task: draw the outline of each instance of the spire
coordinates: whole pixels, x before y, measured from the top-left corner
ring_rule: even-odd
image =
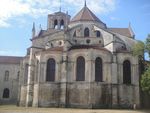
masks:
[[[132,29],[130,21],[129,24],[128,28],[132,38],[135,38],[135,35]]]
[[[86,0],[85,1],[84,7],[88,6],[86,4]]]
[[[68,30],[68,11],[66,11],[66,25],[65,29]]]
[[[42,29],[42,27],[40,23],[39,28],[41,31]]]
[[[33,31],[35,31],[35,23],[33,22],[32,32]]]
[[[36,30],[35,29],[35,23],[33,22],[32,35],[32,37],[35,37]]]
[[[60,1],[60,5],[59,10],[61,13],[61,0]]]
[[[128,28],[132,27],[131,26],[131,23],[129,21],[129,25]]]

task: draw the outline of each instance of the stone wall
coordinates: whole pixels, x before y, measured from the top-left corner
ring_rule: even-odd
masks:
[[[20,64],[0,64],[0,104],[16,104],[18,96],[18,88],[19,76],[20,68]],[[3,93],[5,88],[9,89],[9,98],[3,98]],[[8,71],[9,73],[9,75],[8,80],[5,80],[5,72]]]
[[[21,106],[25,106],[26,105],[26,101],[27,91],[27,86],[25,85],[23,86],[21,86],[20,92],[19,105]]]

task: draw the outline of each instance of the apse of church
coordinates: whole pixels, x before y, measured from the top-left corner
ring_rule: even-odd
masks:
[[[22,62],[21,69],[21,82],[19,101],[20,106],[48,107],[64,107],[87,108],[131,108],[135,104],[139,107],[139,83],[138,62],[138,58],[132,55],[131,47],[138,42],[134,38],[134,34],[130,26],[127,28],[110,28],[103,22],[85,5],[73,18],[67,13],[61,12],[61,11],[48,15],[47,24],[48,25],[46,30],[41,29],[40,32],[36,33],[36,29],[33,23],[32,36],[32,44]]]

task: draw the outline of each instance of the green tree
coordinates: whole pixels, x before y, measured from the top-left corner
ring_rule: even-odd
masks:
[[[142,76],[140,83],[141,83],[141,87],[143,91],[148,93],[149,95],[150,93],[150,68],[148,68],[144,73]]]
[[[143,91],[149,93],[150,95],[150,60],[149,62],[150,58],[150,33],[146,39],[145,43],[141,41],[140,41],[136,44],[134,45],[132,49],[133,51],[133,55],[139,56],[139,59],[140,67],[141,69],[144,65],[144,67],[141,72],[141,70],[140,70],[140,74],[142,74],[140,82],[141,87]],[[149,58],[145,60],[144,55],[146,53],[148,53],[149,57]],[[143,65],[143,66],[140,65],[144,64]]]
[[[146,40],[146,43],[145,43],[145,50],[148,53],[149,57],[150,58],[150,34],[148,36]],[[150,59],[149,60],[150,60]]]
[[[145,50],[146,46],[145,48],[145,43],[141,41],[138,41],[137,44],[134,45],[132,49],[133,51],[133,55],[138,56],[140,60],[145,60],[144,57]]]

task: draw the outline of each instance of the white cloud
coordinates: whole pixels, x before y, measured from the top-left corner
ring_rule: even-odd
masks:
[[[114,10],[115,10],[117,2],[117,0],[86,0],[87,2],[87,6],[95,13],[101,14],[106,13],[108,13]],[[64,0],[65,3],[63,4],[67,4],[66,7],[67,5],[71,7],[75,7],[75,10],[78,11],[80,10],[78,9],[84,6],[84,0],[80,1],[82,0],[75,0],[77,1],[73,0]]]
[[[93,1],[89,1],[89,8],[91,8],[91,10],[92,10],[96,13],[103,14],[104,13],[108,13],[112,11],[116,8],[116,0],[95,0]]]
[[[9,22],[8,24],[7,21],[13,18],[20,16],[27,15],[36,17],[40,16],[39,17],[46,14],[51,12],[50,9],[52,10],[52,8],[58,7],[58,1],[60,0],[2,0],[0,4],[0,27],[7,27],[9,26]]]
[[[0,20],[0,27],[9,27],[11,25],[6,22],[2,20]]]
[[[40,17],[47,14],[52,12],[54,11],[58,11],[59,9],[60,4],[59,1],[61,0],[2,0],[0,4],[0,27],[8,27],[11,25],[7,22],[11,19],[14,18],[21,16],[27,15],[33,17]],[[100,14],[105,13],[107,13],[115,9],[117,0],[87,0],[87,4],[90,9],[96,13]],[[74,12],[79,11],[79,8],[83,7],[84,3],[84,0],[81,3],[81,0],[62,0],[62,8],[66,10],[73,10]]]
[[[116,21],[121,20],[119,18],[115,17],[110,17],[110,19]]]

